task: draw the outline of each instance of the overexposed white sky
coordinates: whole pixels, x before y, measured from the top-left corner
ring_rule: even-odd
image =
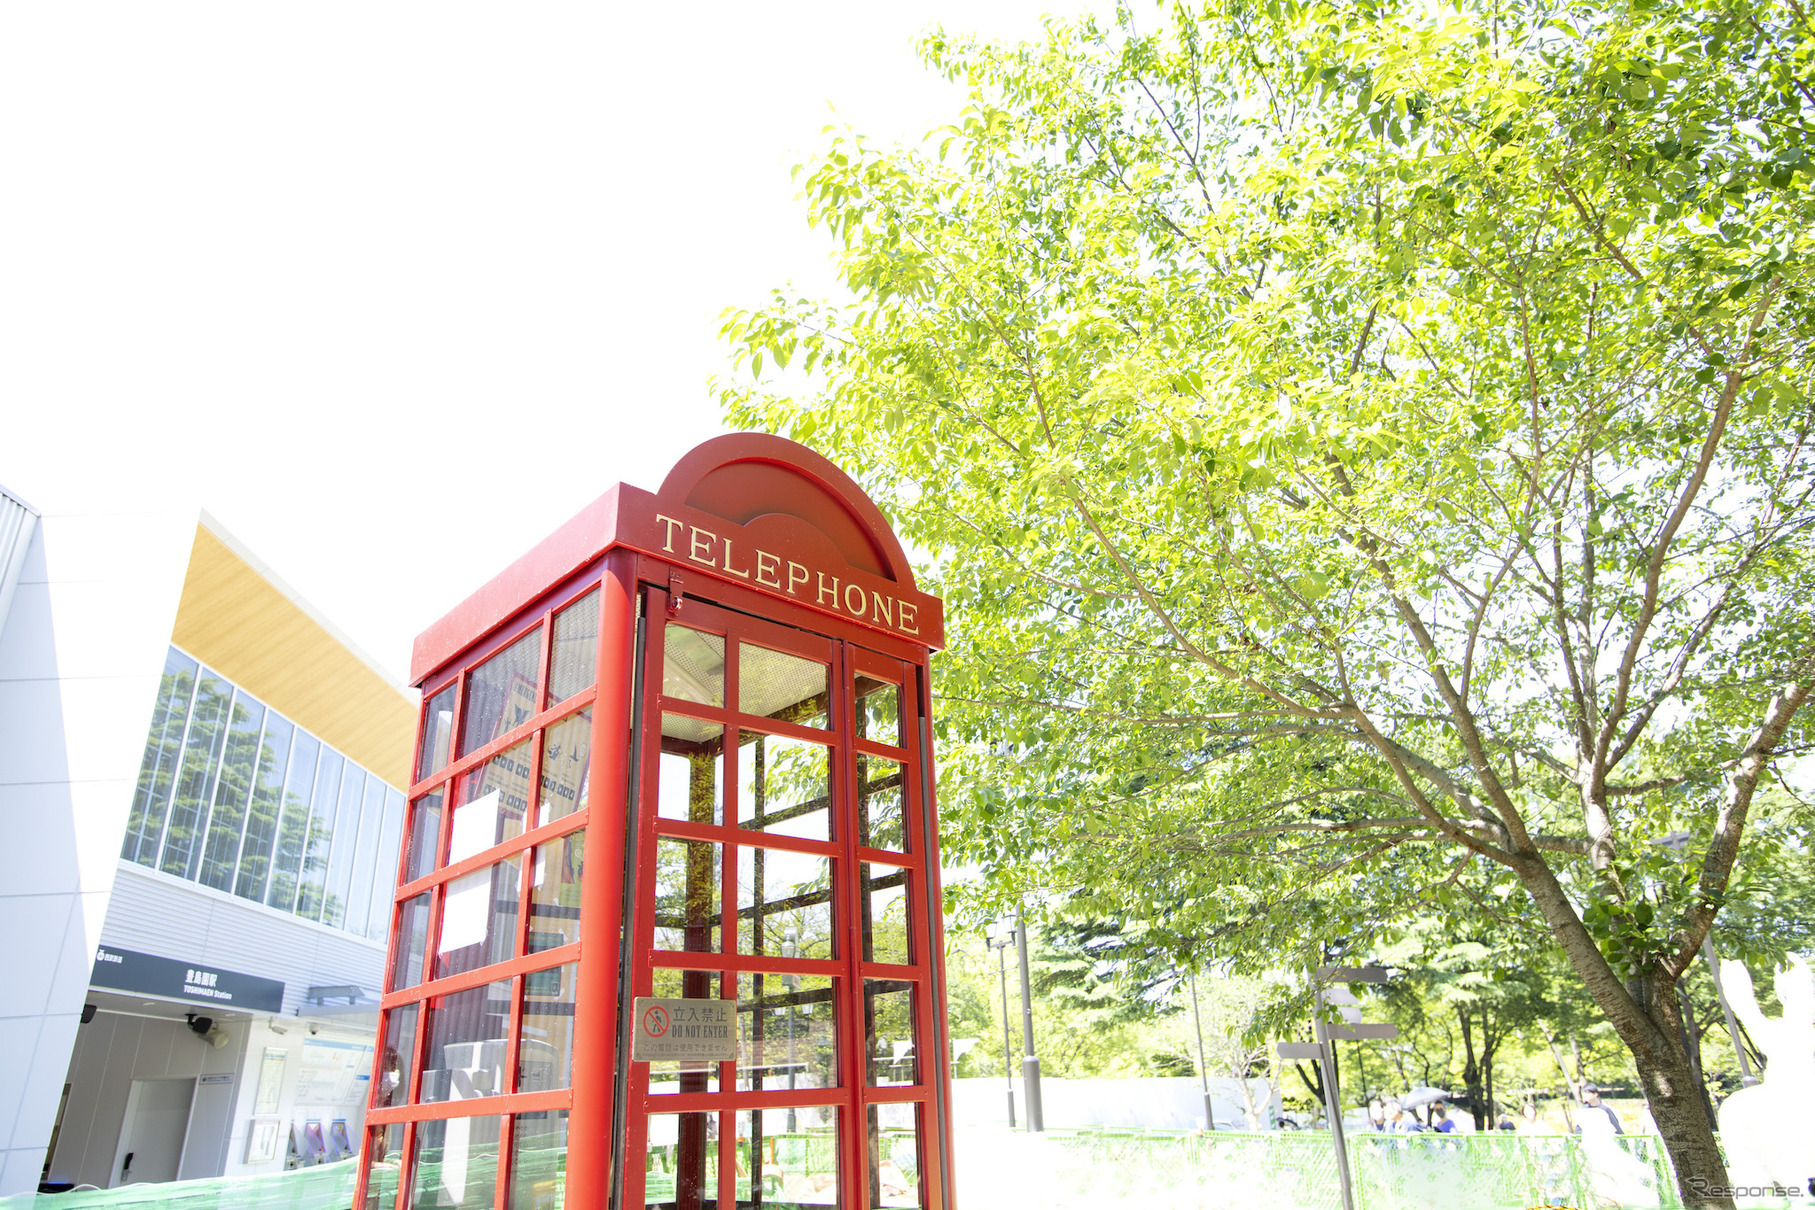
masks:
[[[0,482],[49,513],[197,501],[384,667],[403,675],[414,635],[616,480],[654,488],[680,453],[723,429],[704,382],[725,363],[715,332],[724,306],[759,304],[776,285],[830,292],[829,243],[807,228],[788,169],[822,144],[827,123],[847,124],[886,143],[956,120],[964,94],[920,67],[911,43],[930,24],[1010,39],[1038,37],[1041,16],[1109,6],[1084,0],[919,0],[885,5],[815,2],[627,6],[598,3],[90,3],[30,0],[0,8]]]

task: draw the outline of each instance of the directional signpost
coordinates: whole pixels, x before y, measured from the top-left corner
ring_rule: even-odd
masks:
[[[1398,1035],[1397,1027],[1390,1024],[1373,1024],[1350,1020],[1337,1024],[1328,1019],[1326,987],[1333,984],[1366,983],[1385,983],[1389,977],[1383,968],[1320,966],[1313,977],[1314,1019],[1317,1041],[1313,1043],[1279,1043],[1276,1050],[1282,1059],[1311,1059],[1317,1061],[1321,1070],[1326,1112],[1332,1134],[1344,1210],[1355,1210],[1355,1202],[1345,1137],[1343,1132],[1340,1092],[1334,1061],[1334,1042],[1390,1040]]]
[[[1328,1037],[1333,1041],[1371,1041],[1390,1040],[1396,1038],[1398,1034],[1397,1026],[1390,1024],[1367,1024],[1343,1025],[1332,1023],[1327,1026]]]

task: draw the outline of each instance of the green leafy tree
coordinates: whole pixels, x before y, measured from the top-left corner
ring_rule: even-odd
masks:
[[[1423,1082],[1455,1085],[1479,1129],[1492,1129],[1505,1091],[1495,1080],[1499,1061],[1515,1042],[1519,1031],[1553,1014],[1557,966],[1541,948],[1548,941],[1528,902],[1489,908],[1454,919],[1432,916],[1415,919],[1396,931],[1400,935],[1380,946],[1379,956],[1402,970],[1392,988],[1400,1009],[1392,1016],[1412,1035],[1436,1032],[1446,1053],[1435,1080],[1428,1071]]]
[[[934,562],[952,639],[939,684],[955,854],[1002,872],[1001,892],[1087,887],[1101,909],[1261,964],[1310,935],[1353,936],[1408,909],[1470,911],[1457,871],[1490,863],[1513,877],[1630,1055],[1691,1206],[1729,1204],[1695,1190],[1727,1181],[1680,1042],[1676,987],[1729,896],[1760,779],[1805,742],[1799,713],[1811,686],[1810,138],[1815,30],[1800,5],[1731,0],[1421,4],[1214,0],[1108,23],[1055,24],[1042,44],[1000,48],[932,34],[923,46],[932,67],[970,85],[972,106],[928,148],[885,151],[844,136],[804,172],[809,216],[840,239],[847,301],[789,300],[727,318],[726,333],[756,380],[724,387],[733,420],[790,434],[853,467]]]
[[[1265,1129],[1273,1124],[1271,1102],[1281,1094],[1282,1069],[1276,1056],[1277,1035],[1268,1028],[1269,1011],[1289,996],[1276,980],[1227,974],[1184,981],[1175,991],[1175,999],[1182,1002],[1178,1022],[1192,1032],[1186,1041],[1193,1071],[1200,1069],[1207,1076],[1241,1081],[1242,1108],[1248,1129]],[[1267,1093],[1264,1100],[1256,1098],[1252,1080],[1265,1080]]]
[[[1189,1005],[1181,991],[1183,974],[1167,954],[1144,942],[1139,925],[1125,930],[1112,922],[1060,918],[1033,928],[1029,960],[1036,1050],[1044,1076],[1070,1078],[1195,1075],[1197,1068]],[[1000,1077],[1003,1073],[1002,958],[977,931],[955,923],[947,932],[948,1018],[951,1036],[979,1040],[960,1064],[960,1075]],[[1017,956],[1011,945],[1006,955],[1010,1072],[1018,1085],[1023,1051],[1021,999]]]

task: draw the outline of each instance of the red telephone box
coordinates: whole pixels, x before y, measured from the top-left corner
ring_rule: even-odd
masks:
[[[929,720],[928,656],[942,645],[942,603],[918,591],[899,543],[879,511],[849,478],[816,453],[777,437],[741,434],[708,441],[681,460],[656,494],[620,483],[417,639],[411,677],[424,696],[357,1202],[363,1210],[616,1210],[818,1206],[950,1208],[952,1201],[938,847]]]

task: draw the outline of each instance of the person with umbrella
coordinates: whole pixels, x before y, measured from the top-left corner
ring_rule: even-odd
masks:
[[[1414,1122],[1416,1122],[1415,1112],[1419,1107],[1436,1104],[1449,1098],[1451,1094],[1445,1090],[1429,1086],[1420,1086],[1412,1089],[1399,1100],[1407,1110],[1414,1111]]]

